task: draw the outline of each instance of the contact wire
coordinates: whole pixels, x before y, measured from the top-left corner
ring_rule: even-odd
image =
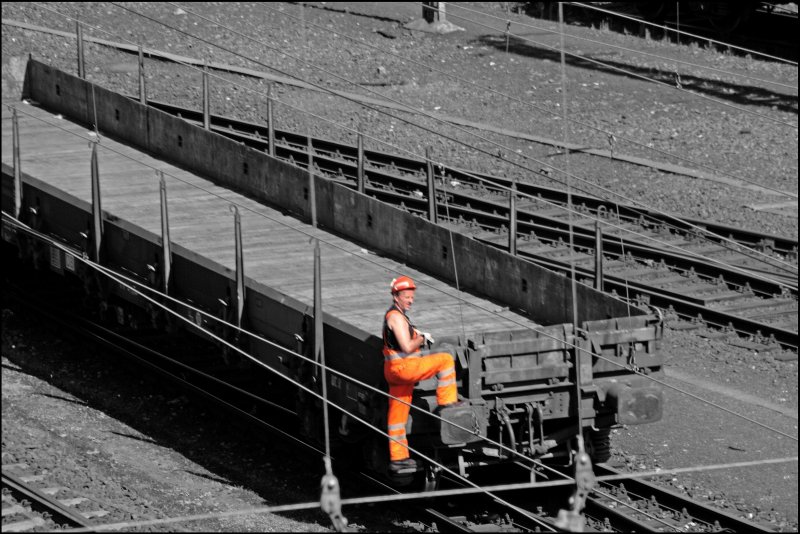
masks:
[[[190,34],[172,26],[130,9],[119,6],[123,9],[129,11],[142,17],[189,36],[202,41],[249,60],[282,73],[289,76],[291,75],[273,67],[269,67],[269,66],[251,58],[247,58],[244,56],[228,49],[222,46]],[[386,115],[434,134],[435,135],[439,135],[463,145],[477,150],[488,155],[494,156],[487,151],[432,130],[387,112],[382,111],[374,107],[364,104],[360,104],[367,108]],[[331,120],[303,110],[282,101],[282,103],[300,112],[330,123],[340,128],[350,131],[356,131],[352,129]],[[603,191],[613,196],[617,196],[635,204],[639,204],[645,206],[646,209],[647,206],[633,199],[630,199],[606,188],[594,185]],[[729,241],[731,240],[713,233],[699,226],[683,221],[687,225],[705,234],[710,234],[724,241]],[[416,156],[419,156],[412,152],[373,137],[369,136],[370,138],[378,142],[392,147]],[[352,99],[337,93],[329,89],[310,82],[305,82],[322,90],[344,98],[352,101]],[[530,168],[520,164],[511,161],[501,157],[500,159],[510,164],[532,172],[536,172]],[[502,189],[508,189],[507,187],[498,185],[484,178],[477,177],[468,173],[467,174],[474,179],[492,184]],[[640,236],[648,241],[655,241],[662,245],[672,248],[679,248],[667,243],[660,243],[657,239],[647,236]],[[211,21],[220,26],[255,41],[268,46],[264,43],[240,33],[217,22]],[[468,132],[465,129],[464,131],[485,141],[510,150],[511,149],[504,145],[490,141],[487,139]],[[770,258],[761,252],[745,247],[752,253],[766,258],[772,261],[778,261],[773,258]],[[681,219],[660,210],[649,208],[667,217],[680,221]],[[534,158],[528,156],[523,156],[523,157],[544,165],[550,165]],[[71,18],[45,6],[39,6],[41,7],[68,18]],[[718,264],[725,264],[718,260],[710,258],[702,258],[705,260],[711,261]],[[435,117],[422,111],[421,113],[433,119],[441,121],[442,120]],[[621,230],[628,233],[632,233],[636,235],[641,235],[627,229],[621,228]],[[259,94],[263,94],[258,91],[242,86],[244,88],[249,91],[255,92]],[[582,178],[573,175],[572,176],[581,181],[588,183],[588,181]],[[733,266],[727,266],[739,272],[741,272],[740,268]],[[199,15],[195,15],[205,20],[211,20]],[[100,28],[96,28],[108,34],[109,32]],[[563,172],[559,168],[553,167],[556,171]],[[186,66],[195,70],[200,70],[185,64]],[[405,106],[408,106],[402,102],[394,101]],[[290,55],[282,52],[285,56],[294,57]],[[554,206],[564,209],[563,207],[554,204]],[[534,198],[529,195],[522,195],[527,197]],[[689,254],[691,255],[701,257],[693,253]],[[752,272],[747,274],[753,276]],[[759,278],[760,274],[755,277]],[[774,282],[773,280],[769,280],[767,281]],[[242,84],[234,84],[240,86]],[[408,108],[413,110],[415,108]],[[780,261],[778,263],[785,263]],[[189,9],[187,12],[191,12]],[[790,269],[793,266],[789,266]]]
[[[199,514],[133,522],[124,522],[100,525],[82,529],[69,529],[68,532],[91,532],[97,530],[115,530],[126,528],[169,524],[187,521],[224,518],[263,513],[275,513],[318,508],[319,502],[252,508],[248,509],[204,514]],[[608,481],[643,478],[717,470],[785,464],[798,461],[798,456],[722,464],[711,464],[681,468],[671,468],[628,473],[595,476],[595,480],[602,482]],[[459,496],[477,493],[474,488],[461,488],[457,489],[364,497],[346,498],[341,500],[342,505],[375,504],[393,502],[401,502],[438,497]],[[504,491],[533,488],[561,487],[573,483],[568,480],[557,480],[490,486],[486,488],[492,491]]]
[[[574,250],[573,210],[571,181],[569,177],[569,163],[567,108],[567,83],[564,48],[563,2],[559,2],[558,6],[560,46],[561,72],[562,114],[563,118],[562,123],[564,149],[564,166],[567,183],[568,222],[569,230],[569,242],[570,250]],[[580,443],[583,443],[582,391],[581,364],[583,357],[578,350],[574,350],[574,364],[577,423],[577,434],[580,439]],[[579,327],[577,305],[577,285],[574,255],[571,254],[569,260],[571,280],[570,284],[574,338],[577,339]]]

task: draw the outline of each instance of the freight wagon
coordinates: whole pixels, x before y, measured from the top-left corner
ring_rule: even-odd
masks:
[[[320,392],[319,352],[315,350],[314,255],[308,236],[327,244],[321,260],[322,330],[328,397],[335,407],[329,429],[333,439],[362,447],[369,467],[380,474],[388,471],[388,438],[371,428],[386,429],[387,402],[379,326],[389,302],[389,280],[401,272],[423,283],[418,300],[420,325],[436,333],[435,350],[451,351],[456,361],[459,394],[467,402],[434,418],[436,380],[420,381],[414,392],[414,408],[406,428],[410,446],[465,476],[472,470],[526,458],[569,462],[579,424],[585,431],[589,451],[596,462],[609,458],[609,430],[619,424],[653,423],[662,417],[662,389],[649,378],[663,376],[659,346],[664,323],[658,314],[577,283],[574,311],[570,279],[326,179],[310,179],[305,170],[31,59],[28,66],[25,97],[34,105],[19,106],[20,141],[13,140],[11,113],[4,111],[2,184],[3,242],[30,272],[54,272],[85,292],[84,305],[125,331],[180,328],[219,346],[219,364],[250,377],[250,392],[286,406],[297,415],[299,428],[310,438],[322,439],[321,400],[274,377],[281,376]],[[215,187],[228,190],[220,213],[235,205],[237,232],[210,210],[206,197],[192,201],[173,186],[168,195],[151,173],[139,183],[129,172],[131,147],[136,148],[133,159],[158,161],[166,174],[207,192]],[[93,123],[99,129],[102,160],[90,159],[84,140],[68,150],[60,145],[66,130],[85,135]],[[98,273],[91,263],[149,287],[163,304],[183,319],[175,319],[137,292]],[[437,467],[425,463],[429,486],[435,486]],[[240,358],[218,339],[225,339],[253,359]],[[240,223],[240,217],[259,212],[259,222]],[[67,119],[51,127],[54,112]],[[25,156],[30,146],[37,146],[35,158]],[[81,149],[83,161],[71,167]]]

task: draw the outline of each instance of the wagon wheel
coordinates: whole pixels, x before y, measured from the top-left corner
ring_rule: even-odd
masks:
[[[596,430],[591,430],[587,433],[589,454],[593,464],[599,463],[603,463],[609,460],[611,456],[610,428],[604,428]]]
[[[423,491],[427,492],[439,490],[439,488],[442,476],[442,467],[426,462],[425,465],[423,487]]]
[[[367,468],[372,471],[379,473],[385,471],[388,463],[388,442],[386,437],[371,435],[361,442],[363,457]]]

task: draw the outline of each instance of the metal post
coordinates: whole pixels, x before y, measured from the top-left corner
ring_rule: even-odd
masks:
[[[95,141],[92,146],[91,167],[92,216],[93,218],[93,227],[92,227],[94,246],[94,260],[98,263],[102,262],[100,254],[103,236],[103,227],[102,214],[99,170],[97,150],[98,143]]]
[[[300,2],[300,10],[301,40],[302,44],[303,42],[304,49],[307,44],[306,31],[305,15],[304,4]],[[300,53],[304,56],[302,52]]]
[[[208,67],[208,62],[206,57],[204,60],[204,68],[202,76],[203,102],[203,117],[204,127],[206,130],[210,130],[210,99],[209,90]]]
[[[428,191],[428,216],[430,222],[437,223],[437,218],[434,177],[433,163],[431,157],[431,147],[426,147],[426,156],[427,168],[426,172]]]
[[[272,95],[273,85],[269,83],[268,90],[267,110],[268,120],[268,139],[269,155],[273,157],[275,156],[275,140],[273,116],[273,102]]]
[[[237,327],[241,328],[244,308],[245,296],[243,259],[242,236],[240,215],[237,206],[231,205],[234,214],[235,232],[236,290],[237,310]]]
[[[357,175],[358,191],[360,193],[365,193],[365,185],[364,162],[363,136],[359,131],[358,138],[358,159],[357,163],[358,167]]]
[[[314,258],[314,355],[315,361],[322,363],[324,359],[323,326],[322,301],[321,292],[321,263],[319,241],[315,239]],[[324,366],[321,370],[323,379],[325,375]],[[325,380],[322,381],[323,388],[325,388]],[[318,371],[321,367],[317,367]]]
[[[171,269],[171,243],[169,229],[167,194],[166,184],[163,171],[158,171],[160,183],[161,226],[162,240],[162,255],[163,283],[164,285],[163,290],[166,295],[169,291],[169,284]]]
[[[309,194],[309,199],[311,215],[312,225],[315,229],[317,226],[317,213],[315,195],[315,177],[313,171],[313,153],[312,138],[309,132],[308,137],[308,142],[307,146],[308,154]]]
[[[604,290],[603,259],[603,246],[601,225],[599,219],[596,223],[596,234],[595,257],[595,275],[594,288],[600,291]]]
[[[19,218],[21,212],[22,200],[21,164],[20,150],[19,127],[18,116],[16,108],[12,108],[12,133],[13,155],[14,197],[14,217]]]
[[[423,2],[422,11],[422,16],[424,20],[430,24],[440,20],[439,15],[440,6],[441,2]]]
[[[78,75],[80,79],[85,79],[85,67],[84,48],[83,31],[80,22],[76,21],[77,52],[78,56]]]
[[[509,254],[516,256],[517,254],[517,211],[516,207],[517,193],[517,188],[516,179],[513,179],[510,194],[510,206],[509,237]]]
[[[139,45],[138,48],[139,64],[138,68],[139,72],[139,95],[141,104],[146,105],[147,101],[146,96],[145,75],[144,70],[144,58],[143,49],[141,45]]]

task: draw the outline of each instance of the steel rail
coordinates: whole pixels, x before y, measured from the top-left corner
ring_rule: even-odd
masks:
[[[773,530],[734,515],[728,512],[703,503],[659,485],[636,478],[618,480],[611,483],[604,481],[604,485],[614,486],[619,489],[624,483],[625,491],[628,495],[635,494],[664,509],[684,514],[690,519],[695,519],[708,525],[714,525],[714,530],[726,530],[732,532],[773,532]],[[594,470],[596,475],[624,474],[604,464],[596,464]],[[595,505],[602,509],[608,509],[609,507],[600,502],[595,494],[592,498]],[[646,531],[654,532],[663,530],[663,524],[661,529],[657,530],[652,527]]]
[[[62,301],[70,300],[68,296],[55,295],[44,286],[33,291],[11,284],[7,296],[16,302],[92,342],[108,347],[127,359],[147,369],[151,369],[164,378],[179,383],[186,389],[229,412],[246,423],[257,423],[261,432],[266,432],[295,446],[300,445],[307,453],[320,454],[324,452],[301,438],[293,431],[280,424],[272,424],[252,411],[254,394],[242,390],[236,386],[208,375],[198,363],[197,357],[193,360],[194,366],[178,361],[163,352],[163,347],[156,349],[138,339],[140,331],[119,332],[108,328],[88,318],[74,314],[63,315]],[[420,514],[429,516],[448,525],[449,531],[470,532],[476,531],[446,514],[445,510],[438,510],[426,503],[415,507]],[[536,523],[533,518],[516,513],[530,525],[529,531],[555,530],[546,520]],[[386,485],[363,472],[347,471],[345,475],[360,475],[379,488]],[[509,508],[495,497],[486,496],[486,498],[514,514],[514,508]],[[98,526],[87,523],[76,527],[98,528]],[[256,399],[268,405],[273,404],[264,399]],[[282,414],[286,412],[285,408],[278,406]],[[38,290],[46,291],[46,295],[40,295]],[[136,333],[136,337],[127,337]]]
[[[93,524],[74,511],[68,508],[55,499],[29,486],[10,473],[2,472],[2,481],[3,487],[8,487],[13,491],[17,492],[34,502],[36,506],[43,508],[54,517],[57,522],[62,522],[73,527],[92,527]]]
[[[659,495],[658,499],[662,504],[666,504],[670,506],[675,510],[682,510],[684,507],[688,510],[693,509],[697,507],[702,507],[703,505],[699,503],[695,503],[691,501],[687,501],[685,497],[678,496],[678,498],[684,499],[678,502],[682,505],[675,504],[665,498],[661,498]],[[203,388],[199,388],[191,383],[187,382],[187,385],[196,391],[200,393],[205,395],[212,400],[220,400],[215,396],[205,392]],[[723,518],[721,519],[719,515],[706,520],[710,522],[713,521],[717,521],[721,524],[728,524],[722,522],[725,521],[735,520],[742,521],[737,518]],[[460,530],[469,531],[484,531],[476,525],[476,527],[470,529],[469,527],[463,528]],[[628,485],[629,488],[634,488],[635,481],[630,481],[629,479],[625,479],[624,483]],[[621,523],[631,525],[630,519],[626,519],[624,517],[618,520],[623,522]],[[31,295],[26,293],[26,301],[29,306],[33,304],[30,300]],[[97,339],[97,333],[92,333],[87,330],[86,333]],[[710,509],[713,513],[717,514],[724,513],[719,511],[712,508],[706,507]],[[534,502],[528,497],[526,497],[522,500],[527,503]],[[108,343],[110,342],[112,345],[116,345],[115,341],[106,340],[103,342]],[[135,357],[135,355],[129,351],[131,349],[125,349],[121,349]],[[224,403],[220,402],[220,405],[228,408],[232,408],[229,404],[227,407]],[[48,292],[48,298],[52,301],[53,295]],[[753,528],[748,528],[740,531],[753,531]],[[425,512],[429,513],[432,509],[428,506]],[[449,511],[449,519],[452,520],[452,513],[453,512]],[[530,496],[532,494],[526,491],[524,495]],[[598,472],[598,474],[606,474],[611,471],[605,472]],[[106,329],[101,329],[107,333],[111,333]],[[248,416],[248,419],[252,420],[254,416]],[[39,288],[43,291],[47,291],[46,288]],[[141,362],[145,363],[140,358],[136,358]],[[145,348],[137,344],[136,346],[141,348]],[[440,511],[439,513],[433,515],[442,515]],[[537,511],[535,515],[540,516],[540,515]],[[76,318],[71,316],[71,319],[73,320]],[[758,524],[754,526],[758,529]],[[152,351],[152,349],[147,349],[148,351]],[[121,338],[117,337],[116,339],[118,340]],[[148,365],[152,365],[151,361]],[[620,524],[617,521],[616,524]],[[630,490],[633,492],[633,489]],[[136,349],[137,351],[140,349]]]
[[[706,531],[749,532],[773,532],[770,529],[657,484],[633,477],[627,478],[624,473],[601,463],[593,466],[595,476],[617,475],[618,479],[598,481],[586,501],[586,507],[583,512],[587,520],[587,532],[597,528],[622,532]],[[478,503],[471,501],[462,504],[466,511],[458,504],[449,508],[446,514],[438,514],[447,525],[461,532],[482,532],[488,529],[497,530],[499,525],[490,521],[482,524],[474,523],[478,518],[468,519],[483,506],[492,514],[492,505],[486,497],[478,496]],[[554,525],[550,506],[546,512],[535,511],[536,506],[547,500],[547,495],[543,499],[542,488],[524,488],[511,491],[506,497],[508,501],[527,509],[527,513],[537,515],[545,523]],[[509,517],[515,527],[527,528],[526,522],[519,522],[512,512]],[[474,525],[465,524],[466,519]],[[568,488],[564,488],[565,497]]]

